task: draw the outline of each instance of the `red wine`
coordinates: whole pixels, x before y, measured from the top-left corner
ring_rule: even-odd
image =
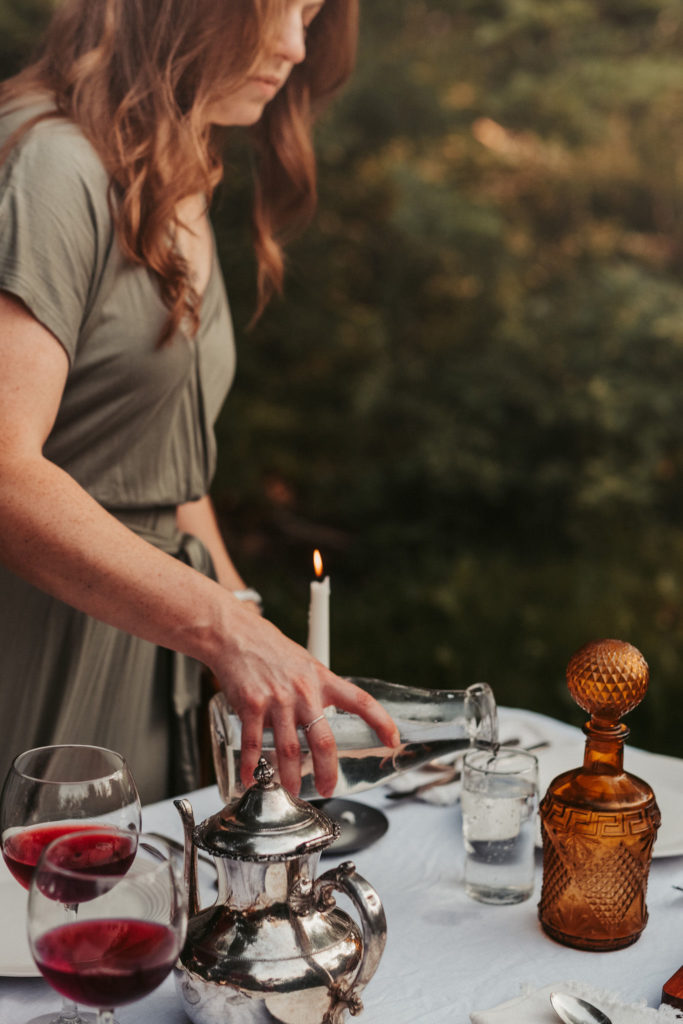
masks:
[[[155,989],[169,973],[179,953],[179,946],[176,935],[171,927],[157,923],[128,919],[102,919],[65,924],[47,932],[34,943],[34,955],[40,971],[56,991],[75,1002],[100,1008],[113,1008],[139,999]]]
[[[61,822],[59,823],[43,823],[14,832],[5,839],[2,846],[3,857],[11,873],[24,888],[29,888],[34,868],[44,848],[54,840],[68,833],[102,828],[92,823],[77,823]]]
[[[86,902],[108,891],[116,881],[128,871],[135,857],[137,846],[137,834],[125,833],[101,827],[83,830],[61,841],[49,854],[49,863],[42,862],[37,871],[35,883],[44,896],[66,904],[78,904]]]

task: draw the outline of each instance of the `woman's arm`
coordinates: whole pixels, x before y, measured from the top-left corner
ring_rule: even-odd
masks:
[[[219,583],[230,590],[244,589],[246,584],[236,570],[226,548],[220,531],[211,499],[208,495],[194,501],[179,505],[177,511],[177,522],[180,530],[198,537],[207,548],[211,556]]]
[[[213,504],[208,495],[196,501],[188,502],[178,506],[176,519],[180,530],[198,537],[209,551],[219,583],[228,590],[237,591],[246,589],[246,584],[237,571],[226,548],[218,523]],[[245,607],[260,614],[260,609],[256,603],[244,600]]]
[[[242,779],[248,785],[260,754],[264,724],[273,724],[283,784],[295,792],[300,782],[300,749],[296,726],[312,721],[329,703],[363,716],[387,745],[398,743],[397,731],[390,717],[369,695],[333,674],[269,623],[249,611],[222,586],[137,537],[103,509],[69,475],[43,456],[43,447],[57,414],[68,370],[67,355],[52,334],[35,320],[21,303],[0,292],[0,492],[0,560],[19,576],[88,614],[145,639],[196,658],[208,666],[243,721]],[[335,741],[324,719],[309,734],[319,792],[326,795],[333,790],[337,773]]]

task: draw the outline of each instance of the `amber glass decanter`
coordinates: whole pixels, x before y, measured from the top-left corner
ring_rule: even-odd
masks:
[[[567,668],[567,682],[572,697],[592,718],[583,728],[587,736],[583,766],[555,777],[540,805],[543,846],[543,881],[538,914],[543,928],[554,940],[579,949],[602,951],[624,948],[637,940],[647,922],[646,887],[654,842],[661,817],[650,785],[623,770],[623,745],[629,729],[618,720],[641,702],[647,689],[650,671],[640,651],[620,640],[598,640],[584,646],[571,659]]]

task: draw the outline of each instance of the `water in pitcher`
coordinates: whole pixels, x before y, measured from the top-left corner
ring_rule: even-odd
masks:
[[[330,708],[326,714],[336,740],[339,754],[339,774],[334,796],[354,794],[388,781],[401,772],[418,767],[436,758],[475,746],[491,746],[498,742],[497,711],[492,690],[486,683],[477,683],[462,691],[429,690],[397,685],[379,680],[352,678],[352,682],[373,695],[391,715],[399,728],[401,744],[393,748],[380,746],[375,732],[360,717]],[[211,698],[210,715],[214,763],[221,797],[227,804],[243,791],[240,775],[241,724],[238,717],[229,707],[223,693]],[[308,800],[319,796],[315,788],[312,759],[304,732],[300,731],[302,751],[302,783],[300,796]],[[277,770],[277,758],[271,730],[264,730],[263,754]]]

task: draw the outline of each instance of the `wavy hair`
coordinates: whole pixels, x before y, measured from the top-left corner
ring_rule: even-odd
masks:
[[[54,14],[33,64],[0,86],[0,105],[6,106],[46,92],[54,99],[55,110],[31,119],[8,141],[8,150],[40,119],[64,116],[77,124],[94,147],[110,176],[110,206],[123,252],[130,261],[148,266],[156,275],[170,316],[161,341],[168,340],[186,317],[195,333],[199,324],[200,298],[192,285],[187,264],[174,243],[179,202],[198,192],[210,199],[223,174],[220,142],[223,132],[208,125],[207,110],[247,75],[273,35],[288,0],[64,0]],[[258,290],[256,318],[273,295],[282,291],[285,242],[311,219],[316,203],[316,171],[311,134],[315,117],[350,74],[355,59],[359,0],[327,0],[308,30],[305,61],[294,67],[284,87],[265,108],[262,119],[247,132],[256,150],[253,218]]]

